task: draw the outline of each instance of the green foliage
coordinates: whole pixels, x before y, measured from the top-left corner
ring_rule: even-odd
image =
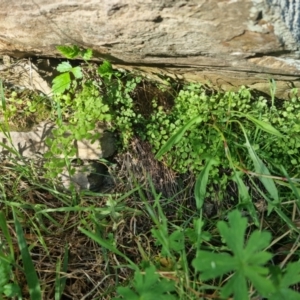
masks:
[[[229,225],[222,221],[218,222],[218,228],[222,237],[225,241],[228,248],[232,251],[232,255],[225,253],[214,253],[202,250],[198,251],[196,259],[192,262],[196,270],[201,272],[200,279],[204,281],[215,278],[233,272],[230,278],[221,290],[221,296],[227,298],[234,293],[234,299],[248,299],[248,292],[249,288],[247,285],[248,280],[250,280],[259,293],[267,298],[274,290],[272,283],[267,277],[269,269],[263,266],[273,257],[270,253],[262,250],[269,245],[272,236],[267,232],[254,231],[250,236],[245,248],[244,245],[244,238],[247,226],[247,219],[241,217],[239,211],[233,211],[228,215]]]
[[[131,139],[136,131],[134,130],[138,126],[142,126],[144,120],[140,113],[136,112],[134,100],[133,100],[131,95],[142,79],[139,77],[128,77],[125,79],[125,83],[123,83],[124,79],[121,78],[121,73],[116,73],[114,78],[110,76],[105,82],[107,88],[106,99],[107,103],[111,106],[113,113],[112,121],[113,119],[113,128],[119,132],[122,145],[125,149],[129,144]],[[106,75],[109,74],[107,71],[103,71]],[[106,65],[105,69],[110,69]]]
[[[2,255],[1,254],[0,263],[0,299],[3,299],[3,296],[9,297],[15,297],[21,294],[21,292],[20,288],[17,283],[14,283],[10,282],[13,275],[13,272],[11,264],[4,260],[3,259]]]
[[[175,291],[175,285],[173,281],[168,280],[164,278],[160,278],[160,275],[156,271],[154,265],[145,270],[144,275],[140,271],[136,271],[134,277],[133,282],[132,280],[133,289],[126,287],[118,287],[117,291],[123,298],[114,298],[116,299],[133,300],[137,300],[141,299],[150,300],[154,299],[163,300],[174,300],[178,298],[170,294]]]
[[[21,225],[15,212],[13,213],[14,217],[14,220],[18,244],[21,254],[24,270],[25,275],[27,282],[31,299],[35,299],[38,300],[42,299],[42,293],[41,288],[37,274],[33,263],[31,257],[23,231]]]
[[[300,297],[299,293],[296,292],[289,288],[293,285],[300,282],[300,263],[298,262],[293,262],[288,264],[286,268],[282,271],[281,272],[280,268],[276,267],[271,268],[271,278],[274,282],[275,288],[274,292],[269,296],[269,299],[276,300],[286,299],[293,300],[298,300]]]
[[[81,67],[72,67],[70,63],[68,62],[62,62],[62,63],[58,65],[57,70],[62,73],[54,78],[52,84],[53,82],[52,88],[53,92],[57,94],[61,94],[70,89],[72,82],[71,78],[71,74],[73,74],[76,80],[77,79],[81,79],[82,77]],[[73,81],[73,85],[75,85],[77,81]]]
[[[198,174],[204,170],[206,160],[213,156],[216,163],[210,168],[208,187],[206,197],[214,191],[213,185],[218,186],[218,191],[225,190],[230,180],[236,180],[234,173],[236,168],[247,171],[254,168],[256,173],[265,175],[261,179],[273,199],[279,199],[275,194],[276,190],[271,180],[266,177],[272,172],[278,173],[277,166],[281,165],[293,167],[288,169],[288,173],[299,174],[299,160],[300,132],[300,99],[295,96],[289,101],[284,101],[276,106],[274,102],[270,103],[262,97],[253,98],[249,90],[243,87],[237,92],[214,93],[208,94],[200,84],[189,84],[179,91],[173,107],[169,110],[165,110],[154,101],[153,106],[154,112],[146,122],[146,138],[157,152],[156,157],[161,158],[164,154],[164,160],[167,164],[180,173],[191,171]],[[217,194],[219,199],[223,198],[222,192]],[[230,162],[227,156],[230,152]]]
[[[26,240],[16,211],[33,208],[29,215],[39,212],[32,219],[46,217],[50,223],[62,225],[49,214],[55,212],[66,215],[71,212],[76,224],[68,224],[66,216],[62,223],[78,229],[90,240],[98,244],[106,266],[110,266],[109,256],[119,265],[110,269],[108,276],[124,280],[112,291],[118,293],[118,299],[183,299],[218,298],[251,299],[262,297],[273,300],[282,299],[299,299],[299,293],[291,289],[293,285],[300,283],[299,261],[288,262],[288,258],[278,267],[267,249],[271,249],[279,238],[275,236],[272,242],[270,232],[253,230],[263,224],[254,204],[253,191],[268,204],[268,217],[277,218],[278,227],[288,226],[290,239],[299,230],[290,214],[289,208],[283,208],[283,198],[288,199],[288,205],[299,205],[299,190],[298,186],[299,164],[300,101],[295,90],[291,100],[278,103],[275,98],[276,84],[271,80],[271,101],[262,97],[254,98],[249,90],[243,87],[237,92],[209,92],[199,84],[187,84],[176,94],[173,105],[162,106],[160,101],[153,96],[151,113],[142,115],[139,108],[147,102],[137,103],[137,95],[145,81],[140,77],[114,69],[107,60],[99,66],[88,62],[92,57],[92,50],[82,50],[76,46],[58,46],[58,50],[69,59],[82,57],[86,64],[76,65],[66,60],[56,67],[60,74],[53,80],[52,117],[58,127],[53,132],[53,139],[46,140],[51,150],[44,156],[47,160],[45,166],[50,177],[56,177],[66,165],[72,175],[69,158],[75,154],[74,141],[86,139],[92,142],[100,136],[92,133],[100,121],[106,123],[107,127],[119,133],[121,147],[126,150],[135,134],[151,142],[157,158],[161,159],[179,173],[191,171],[197,175],[193,196],[189,205],[183,195],[182,203],[164,198],[153,189],[153,199],[146,198],[139,186],[116,199],[114,194],[97,194],[95,199],[91,197],[81,198],[83,206],[38,209],[41,204],[25,204],[13,203],[12,216],[23,267],[17,266],[12,239],[2,212],[0,212],[0,228],[8,247],[0,243],[0,297],[21,297],[21,291],[13,273],[16,266],[24,272],[32,299],[42,299],[41,285],[29,251],[34,248]],[[31,99],[25,103],[16,92],[6,99],[0,84],[0,93],[3,112],[6,119],[14,118],[22,104],[28,114],[39,112],[38,100]],[[228,214],[228,223],[223,210],[219,209],[217,220],[205,218],[204,208],[207,196],[214,200],[222,198],[228,186],[233,188],[233,199],[237,201],[228,205],[227,210],[237,203],[237,208]],[[55,299],[61,299],[67,280],[69,252],[66,246],[64,255],[57,260],[55,272]],[[153,222],[152,226],[147,221],[141,231],[136,222],[140,213]],[[117,230],[119,226],[127,226],[129,215],[131,232],[119,239],[118,234],[124,230]],[[179,208],[188,213],[186,219],[178,219],[175,211]],[[292,191],[283,197],[278,183]],[[133,278],[123,275],[126,267],[132,270]],[[138,252],[132,250],[130,242],[138,244]],[[32,186],[26,183],[24,190],[33,190]],[[140,235],[146,238],[147,243],[139,242]],[[141,253],[143,262],[140,257],[135,257],[132,253]],[[242,217],[238,209],[242,210],[247,218]],[[79,213],[80,219],[75,219],[75,212]],[[299,253],[294,253],[293,258],[298,258]],[[140,211],[127,206],[139,207]],[[212,197],[214,193],[219,193],[217,197]],[[101,202],[101,207],[97,207],[97,202]],[[118,275],[121,266],[122,276]]]
[[[14,251],[12,241],[8,228],[4,213],[1,210],[0,215],[0,226],[1,232],[5,238],[5,242],[1,240],[0,247],[0,299],[2,300],[4,295],[7,297],[16,297],[21,295],[21,290],[18,284],[14,279],[13,270],[13,264],[15,264],[14,257]],[[5,248],[5,244],[7,244],[9,249],[8,254]]]
[[[80,49],[78,46],[74,45],[72,46],[58,46],[56,47],[59,52],[67,58],[69,59],[73,59],[80,56],[86,61],[91,59],[93,54],[91,49],[87,49],[81,50]]]

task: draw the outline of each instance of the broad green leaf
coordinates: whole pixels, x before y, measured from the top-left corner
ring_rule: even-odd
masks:
[[[113,71],[112,66],[110,62],[106,60],[104,60],[102,64],[99,66],[98,71],[99,75],[104,76],[102,77],[107,77],[112,75],[113,73]]]
[[[281,281],[281,286],[288,287],[295,284],[300,283],[300,263],[299,261],[297,262],[292,262],[288,264],[286,268],[285,273]]]
[[[253,255],[254,252],[257,251],[261,250],[267,247],[271,241],[271,234],[268,232],[254,231],[251,235],[248,241],[244,250],[244,254],[246,259],[251,259]],[[262,263],[266,263],[268,259],[266,261],[260,262]],[[269,260],[271,258],[270,256]],[[263,252],[266,253],[268,252]]]
[[[229,226],[223,221],[219,221],[217,225],[221,235],[225,239],[228,246],[234,253],[240,257],[243,253],[244,241],[244,237],[247,226],[247,219],[240,216],[239,210],[235,210],[228,214]]]
[[[115,298],[112,300],[140,300],[141,298],[133,291],[130,288],[126,287],[121,287],[121,286],[117,288],[117,293],[123,297],[121,298]]]
[[[75,46],[56,46],[56,49],[63,55],[67,58],[71,59],[76,57],[80,54],[80,50],[78,46],[74,45]]]
[[[41,288],[40,286],[38,277],[36,272],[28,249],[26,240],[20,223],[16,215],[15,211],[13,211],[13,215],[16,232],[18,243],[18,244],[21,254],[23,264],[25,275],[27,282],[31,299],[40,300],[42,300],[42,295]]]
[[[22,292],[21,289],[17,284],[13,283],[8,283],[10,284],[6,284],[3,288],[3,294],[8,297],[10,298],[19,296],[18,299],[22,299],[21,294],[22,296]]]
[[[83,76],[82,72],[81,67],[78,66],[73,68],[72,67],[71,71],[76,79],[81,79]]]
[[[209,158],[206,162],[206,163],[203,169],[199,175],[197,179],[195,184],[194,193],[196,201],[196,206],[199,211],[202,208],[204,201],[206,193],[206,189],[208,180],[208,175],[211,168],[213,164],[217,164],[217,160],[213,159],[214,158]]]
[[[241,273],[237,272],[238,273],[235,273],[221,289],[221,294],[222,298],[227,299],[233,292],[234,296],[233,300],[249,300],[248,293],[248,289],[245,277]]]
[[[267,268],[263,268],[259,273],[256,267],[249,267],[245,269],[245,276],[249,279],[250,279],[252,283],[258,292],[262,295],[266,297],[270,295],[275,289],[274,286],[271,281],[266,277],[268,270]],[[266,276],[261,276],[264,275]]]
[[[258,265],[262,265],[265,264],[271,259],[273,255],[270,253],[266,251],[261,252],[263,251],[258,252],[259,250],[262,250],[266,247],[262,247],[262,248],[256,250],[257,252],[257,253],[256,254],[254,249],[252,253],[252,254],[248,256],[247,256],[245,252],[247,251],[251,252],[249,250],[245,250],[244,252],[245,258],[250,266],[252,264]],[[259,266],[258,269],[260,268]],[[262,269],[261,271],[263,272]]]
[[[232,293],[235,300],[244,299],[248,299],[248,291],[247,282],[250,280],[264,295],[268,295],[274,291],[273,284],[268,280],[269,269],[263,266],[273,256],[263,250],[264,246],[269,244],[270,240],[270,234],[258,233],[255,231],[250,236],[246,247],[244,249],[244,238],[246,233],[247,223],[247,219],[242,217],[239,211],[235,210],[228,214],[228,224],[223,221],[219,221],[217,226],[228,248],[233,252],[232,256],[227,253],[213,253],[206,251],[197,251],[197,258],[193,260],[192,264],[196,270],[201,272],[200,279],[203,280],[215,279],[220,276],[227,276],[229,272],[233,272],[232,276],[228,281],[221,289],[221,294],[224,298],[228,298]],[[265,239],[265,241],[261,241],[257,239]]]
[[[66,90],[70,88],[71,80],[69,72],[67,72],[62,74],[61,74],[55,77],[52,82],[53,83],[52,88],[53,93],[60,94],[64,92]]]
[[[175,251],[179,253],[179,252],[183,250],[185,245],[184,244],[184,238],[185,240],[184,233],[180,230],[176,230],[170,234],[169,237],[170,249]]]
[[[151,266],[146,269],[143,275],[139,270],[135,272],[133,283],[133,285],[135,292],[134,292],[128,287],[117,288],[117,292],[122,295],[124,300],[141,299],[146,300],[150,300],[154,299],[159,300],[176,300],[177,298],[172,294],[175,290],[175,284],[173,281],[165,279],[160,277],[156,270],[154,266]]]
[[[272,279],[273,279],[275,285],[275,289],[273,293],[269,295],[268,299],[273,300],[282,300],[280,299],[296,300],[300,299],[300,293],[297,293],[290,288],[292,285],[300,283],[300,263],[298,262],[292,262],[287,265],[286,269],[282,271],[278,268],[276,272],[276,274],[271,274],[273,275]]]
[[[235,269],[236,267],[236,260],[232,256],[227,253],[214,253],[201,250],[197,252],[197,257],[193,260],[192,264],[196,271],[200,271],[201,275],[200,276],[201,280],[207,280],[212,279],[227,273]]]
[[[184,134],[190,127],[196,123],[200,123],[202,120],[202,118],[198,116],[191,120],[177,131],[163,146],[160,150],[156,155],[155,158],[158,159],[159,159],[167,152],[176,144],[181,140]]]
[[[82,51],[81,55],[84,60],[86,60],[86,61],[91,59],[93,55],[93,53],[92,49],[87,49],[84,51]]]
[[[60,63],[57,67],[57,70],[62,73],[67,72],[69,72],[72,68],[71,64],[68,62],[64,62]]]

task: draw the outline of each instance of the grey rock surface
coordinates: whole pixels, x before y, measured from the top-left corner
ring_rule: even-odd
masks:
[[[201,81],[223,89],[232,89],[243,84],[265,92],[269,91],[269,77],[274,78],[277,82],[279,96],[286,97],[293,86],[300,87],[300,69],[298,61],[299,34],[298,30],[299,0],[168,0],[84,0],[54,0],[50,2],[45,0],[26,0],[20,1],[0,0],[0,53],[20,57],[28,55],[54,57],[59,55],[55,49],[55,45],[75,44],[84,47],[92,47],[97,59],[107,59],[121,67],[137,69],[154,77],[161,74],[175,76],[190,81]]]
[[[50,122],[44,122],[36,126],[32,131],[26,132],[10,132],[8,137],[7,133],[0,132],[0,153],[6,155],[11,153],[7,147],[18,152],[22,156],[32,159],[36,158],[38,153],[41,155],[48,151],[48,147],[45,142],[47,138],[51,138],[52,136],[51,132],[56,127]],[[69,158],[78,158],[84,160],[97,160],[101,158],[111,156],[116,150],[113,135],[109,132],[105,132],[104,129],[99,128],[96,133],[100,133],[100,139],[92,143],[86,140],[75,141],[74,145],[77,151],[75,156]]]
[[[298,0],[268,0],[268,2],[269,6],[273,8],[277,13],[274,13],[281,16],[281,18],[284,22],[291,33],[299,45],[300,43],[300,1]]]
[[[78,159],[82,161],[82,165],[75,168],[76,171],[74,175],[70,176],[66,167],[60,176],[61,182],[64,188],[69,189],[73,185],[80,190],[83,189],[88,189],[96,191],[102,186],[105,179],[104,177],[106,173],[103,165],[97,162],[101,158],[106,158],[114,154],[116,149],[114,137],[110,132],[106,132],[104,128],[99,128],[96,133],[100,133],[100,139],[92,143],[86,140],[76,141],[75,145],[77,150],[76,156],[70,157],[68,159]],[[51,138],[51,132],[56,127],[52,124],[54,123],[44,122],[36,126],[32,131],[26,132],[10,132],[9,135],[6,133],[0,132],[0,156],[8,156],[20,154],[23,157],[35,160],[41,159],[41,155],[48,151],[48,147],[45,142],[46,138]]]

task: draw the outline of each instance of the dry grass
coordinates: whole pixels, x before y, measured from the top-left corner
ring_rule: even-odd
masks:
[[[118,200],[120,196],[125,194],[140,185],[151,203],[153,196],[153,187],[157,193],[162,193],[162,204],[170,219],[176,220],[178,216],[178,207],[185,207],[183,213],[191,212],[193,204],[191,192],[192,180],[188,178],[180,183],[175,173],[168,168],[161,162],[156,161],[147,143],[135,139],[127,152],[115,156],[116,165],[110,171],[116,182],[115,187],[105,194],[96,194],[86,193],[76,194],[58,189],[42,176],[41,166],[28,161],[24,164],[19,162],[3,161],[1,167],[2,190],[5,195],[5,200],[0,202],[0,209],[6,211],[9,220],[11,208],[16,205],[18,209],[18,216],[22,226],[43,291],[44,299],[54,299],[55,278],[57,274],[56,266],[59,261],[63,262],[65,258],[65,248],[68,254],[67,272],[60,274],[66,277],[66,285],[62,299],[112,299],[116,285],[125,284],[130,280],[132,273],[129,269],[122,267],[125,263],[123,259],[101,247],[79,231],[78,226],[86,223],[90,229],[97,232],[105,239],[112,239],[119,249],[138,265],[144,258],[138,247],[142,247],[147,254],[149,260],[154,260],[158,253],[150,232],[153,225],[137,192],[131,193],[119,203],[121,208],[115,216],[102,214],[101,209],[107,206],[107,200]],[[16,277],[23,290],[24,299],[29,299],[26,281],[23,273],[15,269]],[[10,234],[13,238],[14,245],[16,250],[17,264],[22,267],[14,226],[10,221]],[[152,178],[152,186],[148,180]]]

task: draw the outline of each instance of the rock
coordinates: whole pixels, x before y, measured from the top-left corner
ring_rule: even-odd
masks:
[[[299,0],[181,0],[147,1],[113,0],[91,1],[38,0],[34,2],[28,0],[12,2],[8,0],[0,0],[0,54],[7,54],[16,57],[33,56],[56,57],[60,54],[55,49],[55,45],[75,44],[85,48],[89,47],[94,50],[95,59],[107,59],[123,68],[137,69],[154,78],[164,74],[190,81],[200,81],[222,89],[235,89],[242,84],[269,93],[269,78],[275,79],[278,87],[277,96],[286,98],[293,87],[300,87],[299,77],[300,73],[298,48],[300,41],[298,16]]]
[[[61,175],[61,182],[64,188],[68,190],[73,186],[78,190],[89,190],[95,192],[99,192],[108,187],[112,185],[112,180],[109,175],[107,167],[103,164],[97,161],[82,160],[80,165],[72,165],[73,168],[75,168],[75,175],[70,176],[66,168],[64,170]]]
[[[3,59],[4,64],[0,66],[0,77],[3,78],[4,83],[10,83],[17,86],[31,90],[37,90],[41,92],[46,95],[50,95],[52,91],[47,82],[42,77],[39,73],[36,66],[32,63],[30,59],[24,59],[20,60],[15,63],[12,63],[10,57],[4,54]]]
[[[0,132],[0,153],[3,155],[7,155],[14,151],[18,152],[21,156],[33,159],[37,158],[37,154],[45,154],[49,149],[45,142],[47,138],[51,137],[51,132],[55,127],[53,123],[49,122],[44,122],[36,126],[32,131],[26,132],[10,132],[9,135],[6,133]],[[69,157],[70,159],[78,158],[84,160],[97,160],[101,158],[110,156],[116,151],[114,139],[112,133],[104,131],[104,128],[99,128],[95,132],[100,133],[100,139],[92,143],[86,140],[75,141],[74,145],[77,151],[75,156]]]
[[[94,191],[99,191],[104,184],[108,182],[105,177],[108,175],[107,168],[98,162],[100,158],[106,158],[114,154],[116,147],[114,138],[112,133],[104,131],[106,128],[98,128],[96,133],[100,133],[100,139],[92,143],[86,140],[76,141],[75,145],[77,150],[76,156],[70,157],[68,158],[72,160],[77,159],[81,160],[83,165],[75,166],[76,171],[74,175],[70,176],[66,167],[63,171],[59,176],[62,184],[65,189],[69,189],[74,185],[77,190],[88,189]],[[55,127],[53,123],[49,122],[43,122],[31,131],[27,132],[10,132],[9,134],[0,132],[0,152],[1,156],[21,155],[23,157],[35,160],[41,159],[41,155],[48,151],[48,147],[45,142],[46,138],[51,138],[51,132]]]

